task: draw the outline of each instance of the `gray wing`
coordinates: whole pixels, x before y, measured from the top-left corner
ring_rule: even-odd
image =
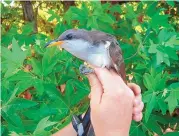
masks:
[[[116,40],[115,40],[113,41],[112,41],[110,46],[109,47],[109,55],[111,59],[113,66],[117,73],[121,75],[122,79],[126,82],[126,77],[125,66],[123,58],[121,49],[118,44]]]
[[[101,31],[96,31],[92,30],[94,31],[89,31],[88,34],[89,34],[89,38],[93,40],[93,42],[92,40],[93,44],[98,44],[102,42],[109,41],[111,41],[115,39],[116,38],[112,35],[107,33],[105,33]]]

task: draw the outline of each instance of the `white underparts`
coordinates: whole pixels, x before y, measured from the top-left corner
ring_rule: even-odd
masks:
[[[108,67],[108,69],[111,65],[111,61],[109,55],[108,49],[110,45],[110,42],[108,41],[106,41],[106,45],[102,44],[95,46],[96,45],[92,45],[88,42],[83,40],[78,39],[80,40],[67,41],[66,44],[63,45],[63,48],[69,52],[73,55],[85,61],[94,66],[99,67],[103,67],[101,68]]]

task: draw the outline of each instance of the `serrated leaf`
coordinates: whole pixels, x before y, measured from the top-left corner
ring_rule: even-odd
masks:
[[[149,90],[155,91],[154,80],[154,79],[150,74],[146,73],[145,73],[143,77],[143,81],[146,88]]]
[[[96,16],[92,16],[88,18],[87,27],[98,29],[97,17]]]
[[[46,52],[45,52],[43,57],[42,60],[42,65],[43,75],[46,76],[51,73],[54,67],[57,63],[59,59],[58,53],[59,55],[60,53],[59,49],[55,48],[52,47],[52,48],[46,50]]]
[[[27,52],[21,50],[21,49],[17,43],[17,42],[13,37],[12,44],[12,51],[9,51],[7,48],[3,47],[2,48],[2,56],[6,61],[8,65],[8,69],[5,75],[7,77],[13,75],[13,71],[14,72],[19,68],[23,66],[23,63],[26,57],[27,53]]]
[[[179,96],[179,83],[174,83],[172,84],[171,84],[167,90],[170,92],[170,95],[164,100],[169,103],[168,104],[170,114],[172,114],[172,113],[178,104]]]
[[[34,77],[34,79],[37,78],[33,76],[29,73],[31,72],[25,72],[21,70],[17,71],[16,73],[12,73],[15,74],[7,79],[10,81],[19,81],[24,80],[25,81],[32,80]]]
[[[37,105],[37,103],[33,101],[28,100],[20,98],[14,98],[14,99],[9,102],[8,102],[2,106],[2,110],[5,112],[10,113],[12,114],[13,112],[27,108],[32,107],[36,105]]]
[[[150,99],[147,103],[145,114],[145,121],[148,122],[148,120],[151,114],[154,107],[155,107],[156,101],[156,95],[153,91],[153,93],[149,94]]]
[[[65,90],[65,94],[64,98],[67,104],[71,107],[75,105],[80,102],[80,100],[84,98],[84,97],[88,95],[89,91],[89,88],[86,86],[81,82],[80,81],[71,79],[72,80],[68,80],[66,84]]]
[[[168,41],[166,40],[170,40],[168,39],[176,34],[174,31],[170,31],[167,29],[163,28],[162,31],[161,29],[158,35],[159,43],[162,44],[162,43]]]
[[[151,21],[150,19],[150,24],[153,29],[157,32],[158,32],[158,31],[161,26],[167,27],[171,26],[168,24],[168,21],[169,15],[161,15],[158,13],[153,16],[152,17]],[[160,23],[161,24],[158,23],[159,21]]]
[[[133,136],[146,136],[146,135],[142,129],[140,124],[136,123],[137,122],[132,122],[130,129],[130,134],[128,135]]]
[[[166,103],[165,103],[163,99],[158,99],[158,101],[157,101],[160,109],[161,109],[163,115],[165,115],[168,108]]]
[[[30,61],[32,65],[32,72],[37,75],[40,76],[42,75],[42,66],[41,61],[34,58],[33,57]]]
[[[105,14],[101,16],[100,16],[99,20],[100,20],[107,23],[113,24],[114,22],[114,21],[109,15]]]
[[[160,90],[163,91],[166,85],[167,80],[168,78],[167,77],[168,75],[167,74],[159,73],[156,75],[155,76],[155,81],[154,79],[155,83],[154,85],[156,90]]]
[[[175,35],[171,37],[165,44],[166,46],[170,46],[174,47],[174,45],[178,45],[179,47],[179,38]]]
[[[152,113],[147,123],[144,124],[148,127],[147,128],[151,129],[151,130],[159,135],[163,134],[162,130],[158,122],[158,116],[153,115]],[[159,119],[161,119],[160,117]]]
[[[149,38],[150,46],[148,52],[151,53],[156,53],[157,52],[157,48],[158,44],[154,44],[152,40],[150,39]]]
[[[24,127],[22,121],[22,120],[19,115],[18,115],[15,113],[7,113],[3,111],[2,110],[2,115],[3,119],[7,121],[8,122],[10,126],[7,127],[12,131],[16,131],[20,133],[20,132],[23,133],[24,131]],[[17,128],[19,129],[16,129]]]
[[[53,125],[57,124],[59,122],[53,122],[49,121],[49,117],[51,116],[48,116],[44,118],[38,123],[36,128],[33,134],[36,135],[42,134],[40,133],[43,132],[44,133],[45,128],[46,128]]]

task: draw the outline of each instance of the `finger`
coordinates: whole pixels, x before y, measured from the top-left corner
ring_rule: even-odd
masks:
[[[109,70],[105,68],[96,68],[94,69],[96,74],[102,85],[108,85],[109,83],[110,82],[116,80],[117,80],[119,85],[124,85],[125,84],[121,77],[115,72],[113,71],[115,70]]]
[[[139,106],[138,104],[138,106],[133,108],[133,114],[137,114],[141,113],[144,107],[144,103],[142,101]]]
[[[108,83],[109,79],[111,79],[112,76],[111,75],[110,71],[105,68],[96,68],[94,69],[97,77],[101,83],[101,84],[105,85],[103,84],[108,84],[109,82]]]
[[[134,107],[138,106],[142,101],[141,95],[139,95],[135,97],[134,102]]]
[[[141,89],[137,84],[133,83],[129,83],[127,84],[130,89],[134,92],[135,96],[142,94],[141,93]]]
[[[133,116],[133,120],[135,120],[137,122],[141,121],[143,116],[141,112],[140,114],[134,115]]]
[[[101,85],[96,75],[94,74],[88,74],[87,77],[89,81],[91,87],[97,86]]]
[[[112,74],[110,75],[116,76],[116,75],[120,76],[113,70],[115,69],[111,69],[108,71]]]
[[[120,81],[124,81],[123,80],[121,76],[121,74],[119,74],[113,69],[111,69],[109,70],[112,76],[117,77]]]
[[[117,78],[118,80],[122,81],[121,84],[123,82],[124,83],[122,78],[121,75],[118,74],[114,69],[110,69],[109,71],[113,77]]]
[[[100,82],[96,76],[95,74],[91,74],[86,77],[88,77],[91,88],[91,92],[90,95],[91,99],[90,103],[92,107],[95,106],[95,105],[100,103],[101,102],[101,98],[103,93],[103,90]]]

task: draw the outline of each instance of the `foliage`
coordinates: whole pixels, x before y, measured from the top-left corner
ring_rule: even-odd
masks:
[[[2,121],[1,132],[2,135],[49,135],[57,131],[70,122],[71,114],[79,114],[84,112],[88,105],[88,100],[87,96],[90,89],[87,79],[78,72],[79,64],[84,63],[65,51],[57,48],[44,48],[46,42],[53,37],[57,37],[64,31],[71,28],[84,28],[89,30],[94,29],[103,31],[115,35],[119,41],[123,51],[126,67],[129,82],[134,82],[140,85],[142,89],[143,100],[145,104],[144,116],[143,121],[139,123],[133,122],[131,127],[130,136],[145,136],[157,134],[167,136],[178,135],[178,124],[179,92],[179,50],[178,13],[179,11],[177,3],[170,1],[165,2],[130,2],[122,4],[112,4],[107,2],[103,4],[99,2],[82,2],[76,3],[76,6],[72,6],[66,11],[61,10],[60,13],[55,9],[47,8],[48,2],[42,2],[41,11],[44,15],[48,14],[48,18],[39,15],[38,24],[44,21],[47,23],[38,26],[42,29],[37,33],[33,33],[32,23],[26,23],[17,15],[22,15],[20,6],[20,2],[15,2],[15,7],[5,6],[1,3],[3,21],[2,22],[1,60],[2,67],[1,71],[2,77],[1,93],[2,97],[1,117]],[[169,127],[177,132],[163,134]],[[49,3],[50,7],[58,5],[56,2]],[[9,23],[11,19],[14,19],[13,23]],[[42,27],[46,24],[49,27]],[[52,33],[47,30],[53,30]]]

